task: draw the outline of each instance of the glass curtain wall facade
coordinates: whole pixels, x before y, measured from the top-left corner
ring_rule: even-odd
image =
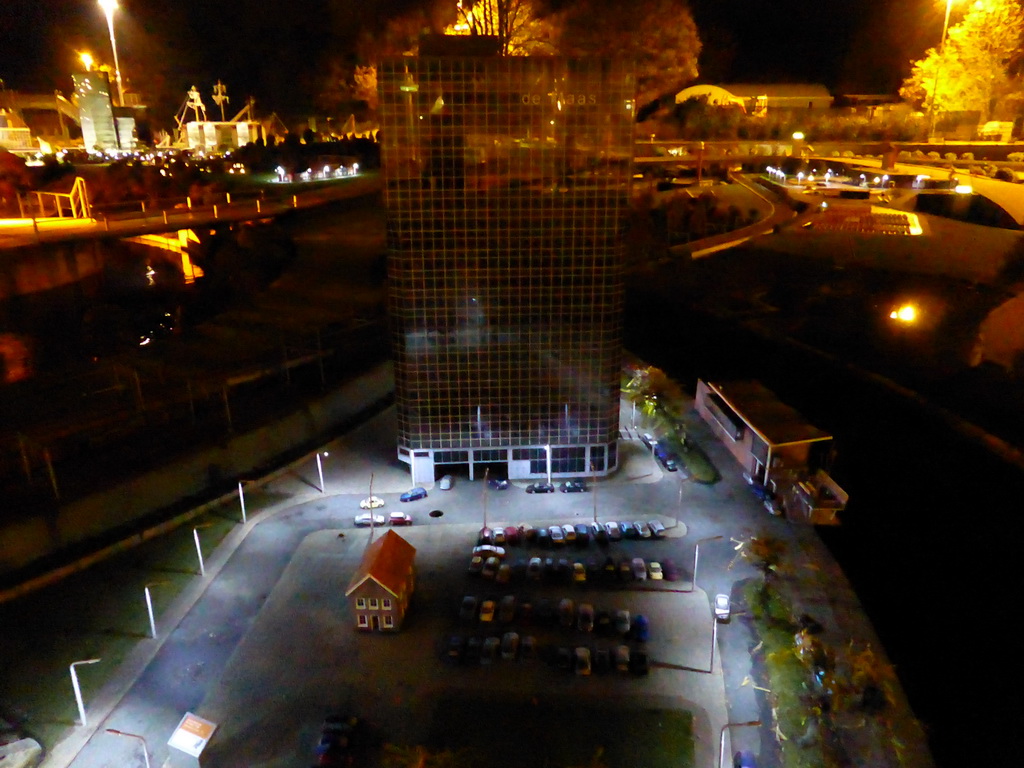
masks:
[[[389,307],[392,321],[400,459],[411,464],[414,482],[432,482],[436,465],[468,464],[471,478],[481,464],[506,463],[510,478],[607,474],[617,465],[623,295],[621,234],[632,176],[634,78],[629,66],[596,59],[569,60],[546,57],[444,57],[399,58],[383,62],[378,73],[389,253]]]

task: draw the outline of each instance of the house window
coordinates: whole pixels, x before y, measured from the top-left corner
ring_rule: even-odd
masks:
[[[366,610],[366,599],[362,597],[358,597],[356,600],[356,610]]]
[[[379,602],[377,598],[369,598],[369,610],[377,610],[379,607]]]
[[[360,614],[357,618],[357,623],[358,627],[363,628],[369,628],[369,623],[367,615]]]
[[[389,614],[383,615],[383,628],[394,628],[394,622],[393,617]]]
[[[391,599],[382,599],[382,609],[388,611],[392,610],[392,603]]]

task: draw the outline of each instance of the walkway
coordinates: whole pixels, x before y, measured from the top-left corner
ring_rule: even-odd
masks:
[[[169,210],[141,211],[136,214],[119,214],[116,218],[90,219],[56,218],[34,219],[0,219],[0,250],[36,244],[107,238],[122,238],[208,226],[220,223],[270,218],[292,210],[311,208],[339,200],[360,196],[379,190],[381,186],[380,176],[374,173],[347,179],[306,191],[301,191],[299,186],[291,185],[288,191],[282,190],[270,199],[250,199],[230,203],[174,208]]]

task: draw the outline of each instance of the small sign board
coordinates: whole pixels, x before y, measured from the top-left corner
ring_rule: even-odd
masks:
[[[186,713],[182,719],[169,740],[168,745],[193,757],[198,758],[208,743],[218,725],[217,724],[199,717],[191,713]]]

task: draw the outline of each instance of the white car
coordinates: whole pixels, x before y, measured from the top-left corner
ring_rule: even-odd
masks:
[[[371,496],[360,501],[359,505],[361,509],[374,509],[382,507],[384,505],[384,501],[380,498],[375,496]]]
[[[652,561],[648,563],[648,568],[649,578],[652,580],[663,580],[663,572],[660,563]]]
[[[385,524],[385,519],[383,515],[369,513],[366,513],[355,516],[354,521],[355,525],[360,527],[381,526]]]
[[[731,608],[729,595],[725,594],[719,594],[715,596],[714,609],[716,619],[723,622],[728,621],[730,617]]]
[[[454,480],[451,475],[445,475],[440,479],[439,486],[440,490],[446,491],[450,490],[453,486]]]

